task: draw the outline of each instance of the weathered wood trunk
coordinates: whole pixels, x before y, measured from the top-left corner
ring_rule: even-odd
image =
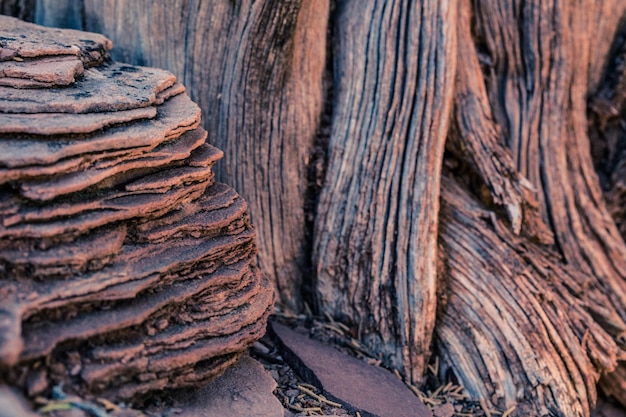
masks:
[[[436,334],[442,374],[451,369],[473,398],[482,398],[501,411],[515,406],[517,415],[584,416],[593,409],[596,398],[596,384],[601,373],[615,368],[616,362],[623,352],[611,337],[584,308],[578,295],[583,293],[587,277],[578,271],[561,264],[558,256],[548,248],[530,243],[524,238],[515,235],[504,221],[498,219],[495,214],[448,176],[442,189],[440,242],[445,264],[447,307],[439,318]]]
[[[620,0],[524,0],[316,1],[178,0],[167,3],[90,0],[0,0],[0,11],[55,25],[71,25],[111,36],[122,60],[166,68],[176,73],[202,108],[210,142],[226,151],[224,161],[216,166],[218,177],[232,184],[247,200],[259,235],[260,265],[273,280],[282,303],[301,312],[305,303],[350,325],[368,346],[413,382],[419,382],[431,348],[443,360],[442,377],[450,370],[472,395],[503,411],[515,405],[514,415],[588,416],[594,406],[598,381],[606,393],[626,402],[626,301],[625,188],[626,144],[626,3]],[[326,166],[311,169],[310,158],[325,151]],[[312,180],[322,180],[318,197]]]
[[[503,409],[520,402],[519,412],[543,415],[588,415],[595,403],[597,382],[601,374],[605,388],[623,385],[622,372],[611,373],[624,357],[626,248],[605,205],[592,163],[587,128],[587,95],[596,89],[625,5],[614,2],[529,1],[516,4],[499,1],[464,3],[459,34],[459,58],[456,95],[456,128],[451,131],[449,146],[455,157],[470,164],[470,173],[455,165],[457,182],[466,176],[465,188],[478,190],[478,194],[490,211],[481,215],[492,220],[481,224],[479,207],[461,216],[464,205],[471,206],[467,197],[459,199],[460,191],[444,193],[444,218],[440,232],[448,270],[448,308],[443,314],[436,334],[445,365],[454,369],[465,386],[481,387],[474,395],[489,399]],[[510,241],[496,217],[500,207],[505,210],[511,230],[523,238]],[[489,298],[470,302],[472,293],[490,294]],[[515,253],[504,255],[499,250],[509,245]],[[620,398],[619,389],[611,388],[609,393]],[[498,238],[487,236],[494,227]],[[585,314],[574,310],[584,305]],[[464,235],[474,228],[474,236]],[[523,339],[528,346],[516,344]],[[529,324],[535,331],[524,330]]]
[[[436,0],[419,5],[405,2],[359,1],[341,2],[335,14],[334,78],[335,98],[326,181],[321,193],[316,218],[314,259],[320,308],[357,328],[359,336],[372,350],[383,353],[388,365],[403,371],[410,380],[420,381],[427,359],[435,317],[436,301],[436,235],[440,172],[451,102],[456,50],[456,3]]]

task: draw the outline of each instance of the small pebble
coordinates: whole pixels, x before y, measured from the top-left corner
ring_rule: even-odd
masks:
[[[268,348],[263,344],[257,341],[253,344],[252,348],[257,352],[264,355],[268,355],[270,352],[269,348]]]
[[[274,379],[274,380],[278,381],[280,377],[277,370],[276,369],[272,369],[269,371],[271,375]]]

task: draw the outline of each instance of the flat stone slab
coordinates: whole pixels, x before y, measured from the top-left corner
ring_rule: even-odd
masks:
[[[83,74],[84,70],[83,64],[79,58],[74,56],[59,56],[57,57],[48,57],[17,61],[13,60],[7,61],[0,61],[0,85],[18,88],[46,88],[69,85],[76,81],[77,77]]]
[[[22,400],[12,391],[5,387],[0,387],[0,417],[37,417],[37,414],[29,411]]]
[[[81,113],[126,110],[148,106],[156,103],[158,93],[174,85],[176,81],[175,76],[168,71],[155,68],[142,67],[119,63],[113,63],[106,66],[85,70],[84,75],[80,80],[70,86],[63,88],[41,89],[20,89],[0,86],[0,113]]]
[[[95,164],[80,171],[59,175],[55,177],[49,177],[36,181],[21,183],[21,194],[28,199],[44,201],[53,199],[60,196],[84,190],[89,187],[115,175],[134,170],[162,167],[169,167],[176,161],[180,161],[190,157],[194,150],[203,145],[207,136],[207,132],[201,128],[186,132],[175,140],[167,142],[150,152],[128,160],[121,160],[101,166]],[[212,147],[216,156],[211,164],[223,153]],[[204,145],[206,148],[211,145]]]
[[[9,114],[0,112],[0,133],[43,135],[77,134],[92,133],[105,127],[116,124],[126,123],[140,119],[151,119],[156,117],[157,111],[155,105],[136,109],[122,111],[79,114],[55,113],[41,113],[33,114],[17,113]]]
[[[25,208],[14,214],[6,217],[0,216],[0,223],[6,227],[0,227],[0,236],[17,239],[30,238],[52,238],[58,236],[77,236],[90,230],[108,224],[121,221],[127,221],[134,218],[156,218],[181,205],[200,197],[208,186],[212,184],[212,173],[209,167],[205,169],[184,167],[184,168],[164,170],[163,178],[166,174],[180,175],[180,178],[173,178],[172,181],[180,181],[179,186],[170,186],[165,190],[151,187],[166,186],[157,173],[149,176],[154,178],[143,178],[142,186],[132,191],[109,191],[103,198],[95,194],[87,201],[74,204],[63,202],[37,210],[36,206]],[[186,179],[189,183],[183,184]]]
[[[0,167],[15,168],[37,165],[50,165],[69,158],[77,158],[83,161],[93,161],[92,154],[101,152],[130,151],[141,148],[140,154],[147,151],[168,140],[179,136],[186,131],[194,129],[200,124],[200,108],[185,94],[180,94],[168,100],[162,105],[158,106],[156,119],[140,120],[128,126],[115,127],[84,137],[71,136],[66,138],[60,137],[16,138],[15,135],[5,134],[0,135]],[[0,183],[4,182],[5,178],[13,178],[14,174],[9,171],[0,170]],[[61,172],[65,169],[59,168],[55,172]],[[116,155],[107,155],[111,157]]]
[[[107,51],[112,48],[112,42],[103,35],[99,34],[68,29],[49,28],[26,22],[10,17],[0,15],[0,61],[4,61],[19,58],[30,58],[61,55],[73,55],[79,57],[87,67],[101,63],[105,56]]]
[[[326,397],[343,404],[349,411],[358,412],[364,417],[432,417],[430,410],[392,373],[382,368],[371,365],[312,339],[275,322],[271,322],[270,328],[277,345],[281,350],[284,358],[301,377],[321,390]]]
[[[272,393],[277,384],[268,372],[264,370],[262,365],[248,356],[243,356],[233,367],[201,389],[188,392],[176,398],[177,405],[182,411],[180,415],[188,417],[241,417],[245,416],[284,417],[284,408],[278,400]]]
[[[0,242],[0,269],[4,271],[8,269],[13,276],[22,276],[29,275],[38,277],[57,276],[69,276],[92,269],[99,269],[108,264],[111,260],[121,249],[123,241],[126,236],[126,227],[118,225],[107,230],[98,230],[86,236],[79,237],[76,241],[59,245],[54,247],[41,249],[41,240]]]

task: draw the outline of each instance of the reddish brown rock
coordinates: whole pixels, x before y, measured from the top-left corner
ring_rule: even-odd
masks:
[[[15,134],[22,133],[36,135],[51,135],[72,134],[91,133],[111,125],[130,122],[140,119],[152,119],[157,115],[155,106],[141,108],[123,111],[93,113],[85,114],[48,113],[22,114],[8,114],[0,113],[0,133],[11,133]]]
[[[193,151],[201,146],[210,147],[204,144],[208,133],[200,127],[192,131],[187,132],[175,139],[162,144],[151,151],[124,160],[108,161],[104,164],[96,163],[80,171],[59,174],[59,175],[22,183],[20,190],[21,195],[31,200],[51,200],[60,196],[83,190],[109,178],[134,170],[155,168],[173,164],[177,161],[183,161],[191,156]],[[204,166],[212,166],[222,153],[211,147],[209,151],[213,156],[212,160],[207,160]]]
[[[78,158],[83,163],[89,163],[93,160],[110,156],[114,158],[128,158],[121,154],[125,152],[136,155],[149,151],[161,143],[179,136],[186,131],[195,129],[200,124],[200,109],[185,93],[171,98],[157,108],[157,118],[150,120],[141,120],[125,126],[113,127],[91,135],[50,137],[44,136],[24,137],[5,133],[0,136],[0,167],[13,168],[20,168],[55,164],[67,158]],[[0,177],[0,183],[4,182],[5,175],[12,175],[4,172]],[[110,151],[118,154],[107,155]],[[90,155],[97,154],[96,158]]]
[[[0,62],[17,58],[31,58],[64,55],[72,55],[80,58],[86,67],[101,64],[106,55],[107,51],[112,48],[112,42],[103,35],[66,29],[47,28],[6,16],[0,15],[0,24],[2,40],[0,47]]]
[[[38,415],[29,411],[27,407],[22,400],[22,399],[17,396],[16,393],[12,392],[5,387],[0,387],[0,417],[35,417]]]
[[[62,88],[36,89],[18,89],[4,86],[0,86],[0,112],[7,113],[77,113],[106,112],[132,109],[149,106],[156,103],[158,94],[168,88],[174,85],[176,80],[174,75],[164,70],[116,63],[106,65],[85,70],[83,77],[72,85]]]
[[[72,56],[60,56],[56,57],[47,57],[25,61],[21,60],[0,61],[0,86],[7,86],[17,88],[37,88],[61,86],[69,85],[75,82],[77,78],[83,74],[84,70],[83,64],[78,57]]]
[[[103,229],[78,238],[72,242],[45,249],[41,248],[41,241],[37,240],[10,242],[3,242],[0,247],[0,276],[9,276],[9,270],[11,275],[25,275],[32,274],[39,277],[62,276],[68,276],[94,269],[100,269],[111,261],[114,256],[119,253],[126,236],[126,229],[125,225]]]
[[[44,394],[60,383],[69,392],[127,400],[153,390],[199,386],[226,370],[263,334],[273,301],[273,287],[255,265],[256,245],[245,202],[229,186],[215,183],[212,167],[224,153],[206,143],[207,132],[200,127],[200,111],[173,76],[166,71],[113,63],[102,64],[109,41],[97,35],[43,28],[10,20],[6,29],[1,24],[0,85],[0,382],[22,389],[30,396]],[[26,36],[12,39],[12,33],[23,29]],[[83,65],[92,66],[81,75]]]
[[[385,369],[368,364],[331,347],[311,339],[273,321],[270,326],[273,335],[285,359],[300,376],[321,390],[326,397],[343,404],[349,411],[358,412],[365,417],[432,417],[430,410],[393,374]]]
[[[248,356],[244,356],[231,368],[218,378],[200,389],[190,392],[182,392],[177,394],[174,399],[177,408],[181,410],[180,414],[189,417],[240,417],[244,416],[267,417],[284,417],[284,407],[272,393],[277,384],[270,375],[264,370],[262,365]]]

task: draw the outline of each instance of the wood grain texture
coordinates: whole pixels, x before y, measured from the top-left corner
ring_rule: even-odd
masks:
[[[85,0],[81,2],[68,2],[68,16],[80,9],[81,19],[71,23],[85,30],[103,33],[113,40],[115,47],[114,57],[119,61],[165,68],[176,74],[203,111],[203,123],[209,134],[208,142],[225,151],[224,159],[216,168],[216,178],[232,185],[248,201],[252,218],[258,232],[260,266],[275,282],[281,301],[298,311],[302,306],[300,287],[306,273],[304,200],[306,196],[308,161],[319,122],[323,100],[322,77],[325,64],[325,37],[328,18],[328,1],[303,2],[296,0],[282,2],[177,0],[163,4],[146,0],[133,2],[123,1]],[[38,7],[47,10],[58,6],[55,0],[38,0]],[[45,24],[64,23],[47,14]]]
[[[607,56],[625,9],[623,2],[569,1],[524,1],[517,3],[496,0],[474,2],[472,34],[481,71],[457,82],[471,86],[473,78],[484,79],[491,113],[483,112],[482,124],[490,124],[494,120],[504,141],[511,151],[516,170],[530,181],[526,202],[538,201],[536,208],[554,236],[555,247],[563,262],[583,273],[585,287],[579,292],[569,289],[575,297],[583,297],[585,309],[603,329],[611,335],[622,349],[625,345],[626,247],[605,204],[591,158],[586,116],[588,91],[600,88],[601,69],[610,67]],[[458,115],[462,149],[469,149],[467,161],[472,162],[479,124],[463,125]],[[486,184],[492,201],[498,203],[498,194],[488,185],[495,180],[491,176],[482,174],[489,165],[482,162],[477,170]],[[500,144],[489,143],[482,139],[482,153],[498,156]],[[603,376],[603,386],[619,386],[621,372]],[[521,233],[532,237],[538,224],[524,218]],[[470,95],[464,98],[463,107],[474,97]],[[606,367],[600,373],[609,372],[614,367]],[[459,73],[468,66],[459,65]],[[581,412],[587,416],[588,407]],[[461,30],[460,44],[464,41]]]
[[[590,97],[588,109],[590,124],[591,153],[596,170],[599,176],[607,206],[622,236],[626,238],[626,143],[623,139],[626,135],[626,71],[626,19],[624,19],[618,34],[613,43],[612,52],[609,58],[599,86],[595,94]]]
[[[359,337],[374,351],[382,354],[388,366],[398,369],[411,381],[420,381],[429,349],[436,309],[436,235],[440,170],[451,102],[456,52],[456,1],[389,2],[379,1],[346,1],[338,4],[333,24],[335,32],[334,67],[335,104],[329,148],[329,165],[317,212],[314,243],[314,262],[317,272],[317,291],[321,309],[358,329]]]
[[[413,382],[419,382],[428,355],[437,310],[439,324],[435,331],[444,371],[452,370],[473,396],[503,410],[516,405],[515,415],[589,416],[596,399],[596,383],[626,404],[624,389],[626,334],[626,246],[615,223],[623,222],[622,178],[626,168],[623,144],[626,73],[623,65],[626,2],[619,0],[389,0],[338,0],[331,18],[333,82],[325,106],[333,109],[326,175],[316,212],[312,260],[318,309],[352,325],[366,345]],[[61,19],[85,29],[104,33],[114,39],[120,60],[168,68],[179,76],[202,108],[210,142],[225,150],[225,160],[217,167],[218,177],[234,185],[247,199],[259,234],[261,268],[271,275],[283,303],[302,311],[302,292],[308,288],[307,266],[309,258],[305,216],[308,164],[324,101],[323,82],[329,1],[174,0],[165,5],[147,1],[97,0],[36,0],[38,19]],[[439,246],[445,267],[437,269],[440,175],[444,144],[449,154],[444,161],[455,177],[444,184]],[[600,171],[602,184],[610,184],[603,196],[591,156],[611,159]],[[27,0],[0,0],[0,8],[19,14]]]
[[[626,18],[622,17],[619,28],[611,47],[611,52],[606,62],[602,77],[595,93],[589,98],[588,114],[590,119],[589,132],[591,142],[590,147],[596,170],[599,175],[601,184],[608,209],[623,238],[626,239],[626,143],[624,139],[626,135],[626,63],[624,59],[626,55]],[[626,363],[622,363],[617,370],[601,379],[600,386],[608,396],[618,399],[622,404],[626,404]]]
[[[547,247],[529,242],[525,238],[514,235],[505,222],[498,220],[495,214],[448,176],[443,182],[440,236],[441,252],[444,259],[447,290],[447,308],[438,321],[436,336],[442,376],[451,369],[472,398],[481,399],[494,408],[504,411],[515,406],[514,416],[589,416],[596,403],[596,384],[601,374],[616,368],[618,359],[626,358],[626,353],[585,308],[585,287],[588,277],[580,271],[562,264],[557,254]]]
[[[614,309],[625,319],[626,288],[624,279],[626,274],[626,248],[607,211],[591,159],[587,134],[586,97],[589,74],[590,44],[595,37],[586,16],[588,6],[594,8],[595,1],[572,2],[568,1],[525,1],[522,8],[515,8],[508,2],[494,1],[477,2],[476,12],[477,28],[486,52],[493,63],[488,84],[492,108],[500,109],[495,114],[499,125],[506,128],[506,139],[518,169],[536,189],[544,221],[553,229],[560,252],[568,263],[596,278],[590,280],[590,286],[599,285],[599,278],[612,288],[610,296]],[[541,40],[551,38],[551,43]]]
[[[504,208],[511,228],[517,235],[521,232],[523,220],[527,226],[523,231],[546,243],[553,243],[552,233],[542,221],[536,205],[530,196],[533,186],[518,172],[510,150],[505,146],[504,134],[492,114],[484,78],[481,71],[480,57],[472,36],[471,19],[471,6],[469,1],[460,1],[458,24],[458,57],[454,98],[455,108],[453,118],[455,123],[446,145],[447,149],[461,159],[469,162],[484,184],[488,196],[489,204]]]

